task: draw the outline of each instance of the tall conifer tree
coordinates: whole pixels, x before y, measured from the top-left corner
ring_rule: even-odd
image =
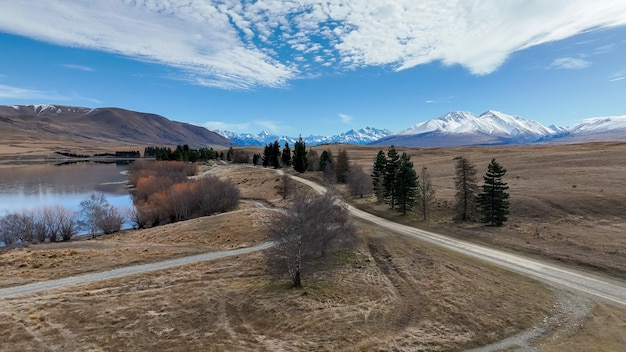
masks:
[[[371,177],[372,177],[373,191],[378,201],[381,202],[384,200],[385,190],[385,177],[387,160],[383,151],[381,149],[378,153],[373,166]]]
[[[384,193],[385,201],[389,204],[391,208],[395,208],[396,204],[396,173],[400,162],[400,158],[394,146],[393,145],[388,148],[386,167],[384,181]]]
[[[501,226],[507,219],[509,204],[509,195],[506,191],[509,187],[502,180],[506,173],[506,171],[494,158],[488,166],[487,174],[483,177],[484,181],[482,192],[478,195],[477,202],[481,211],[482,215],[481,221],[492,226]]]
[[[416,202],[417,189],[418,185],[418,177],[414,169],[412,160],[410,162],[410,157],[407,153],[403,152],[399,160],[397,169],[395,174],[394,191],[396,199],[397,210],[403,214],[405,214],[413,208]]]
[[[302,173],[306,171],[308,167],[307,155],[306,146],[301,136],[300,136],[299,140],[294,144],[293,157],[292,161],[294,170],[300,173]]]

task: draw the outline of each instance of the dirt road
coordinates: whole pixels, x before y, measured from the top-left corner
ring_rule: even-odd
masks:
[[[268,248],[273,244],[270,242],[266,242],[252,247],[241,248],[232,250],[207,253],[153,263],[124,267],[107,271],[82,275],[47,281],[40,282],[19,286],[0,289],[0,299],[4,299],[16,296],[24,295],[63,287],[73,285],[118,278],[126,276],[150,272],[205,261],[254,252]]]
[[[512,271],[540,280],[558,288],[571,289],[588,294],[626,307],[626,283],[624,282],[564,267],[500,250],[495,249],[451,238],[445,236],[399,224],[368,213],[351,206],[348,207],[353,216],[362,220],[373,223],[388,230],[432,244],[485,261]],[[326,192],[326,188],[314,182],[293,175],[292,179],[307,185],[322,195]]]

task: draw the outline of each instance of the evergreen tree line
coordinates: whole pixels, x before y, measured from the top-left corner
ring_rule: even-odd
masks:
[[[215,160],[219,159],[237,163],[250,163],[250,157],[248,153],[242,150],[234,150],[231,146],[225,154],[224,151],[217,152],[212,148],[207,148],[193,149],[186,144],[184,145],[179,145],[173,150],[169,147],[158,147],[156,146],[146,147],[144,151],[144,157],[153,157],[159,161],[173,161],[196,162],[204,162],[210,160]]]
[[[404,215],[415,208],[422,216],[427,221],[431,206],[435,200],[435,194],[427,167],[422,167],[420,174],[416,173],[409,155],[405,153],[399,155],[394,146],[389,146],[386,156],[381,149],[377,155],[372,170],[371,178],[373,191],[379,202],[384,202]],[[487,172],[483,178],[484,184],[479,188],[476,177],[476,168],[467,157],[457,157],[455,168],[455,206],[459,221],[474,221],[479,220],[491,226],[501,226],[507,219],[509,204],[509,194],[505,191],[509,188],[502,180],[507,171],[493,158],[488,166]]]
[[[288,142],[286,140],[282,152],[281,150],[279,142],[275,141],[266,145],[262,155],[255,154],[253,157],[253,164],[257,165],[260,163],[265,167],[283,168],[284,167],[293,167],[295,171],[302,173],[307,171],[309,163],[307,156],[306,146],[301,137],[295,142],[293,152],[291,149]]]
[[[379,202],[383,202],[399,212],[406,214],[413,210],[417,210],[422,216],[425,221],[428,218],[431,205],[435,199],[435,192],[432,186],[427,168],[423,167],[419,175],[414,169],[414,165],[409,155],[405,152],[400,155],[393,145],[389,147],[386,155],[382,150],[379,151],[374,163],[371,176],[373,191]]]

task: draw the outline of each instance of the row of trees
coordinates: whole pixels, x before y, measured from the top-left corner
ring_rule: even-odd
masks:
[[[129,180],[134,185],[133,200],[136,211],[133,215],[133,220],[140,229],[149,226],[156,226],[166,223],[170,223],[225,211],[235,207],[238,203],[240,195],[236,186],[229,181],[225,181],[213,176],[204,177],[199,179],[190,179],[197,171],[197,165],[178,161],[161,161],[141,160],[135,162],[129,169],[130,173]]]
[[[279,141],[275,141],[266,145],[264,148],[263,154],[259,156],[255,156],[253,161],[256,166],[259,159],[264,167],[272,167],[276,168],[293,167],[295,171],[302,173],[308,170],[309,163],[305,143],[300,136],[298,141],[294,145],[293,153],[286,140],[282,151],[281,153]]]
[[[422,215],[423,219],[427,220],[431,207],[435,200],[435,193],[427,167],[422,168],[419,174],[414,170],[413,163],[407,153],[398,154],[394,146],[390,146],[386,155],[382,150],[378,152],[372,170],[371,178],[373,191],[379,201],[389,204],[391,208],[405,214],[415,208]],[[460,221],[472,221],[479,220],[493,226],[501,226],[507,219],[509,203],[509,194],[505,191],[509,188],[502,180],[507,171],[494,159],[489,163],[481,192],[477,183],[475,166],[471,163],[467,157],[458,157],[455,167],[455,207]]]
[[[108,234],[120,231],[126,219],[118,209],[109,204],[104,195],[100,193],[93,193],[80,203],[81,211],[74,211],[60,205],[49,206],[9,213],[4,216],[0,217],[0,240],[6,245],[17,243],[34,243],[68,241],[82,231],[94,237],[101,233]]]

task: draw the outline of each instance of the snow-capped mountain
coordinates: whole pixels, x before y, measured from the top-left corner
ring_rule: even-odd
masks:
[[[406,146],[442,146],[467,145],[523,144],[538,141],[546,137],[561,133],[562,129],[558,127],[547,127],[535,121],[495,111],[490,110],[478,116],[468,112],[451,112],[438,118],[420,123],[372,143],[378,145],[387,145],[392,144]]]
[[[317,136],[311,135],[306,137],[302,137],[307,146],[313,146],[323,144],[337,143],[354,144],[367,144],[385,137],[391,134],[391,131],[384,129],[378,129],[370,127],[366,127],[358,130],[353,129],[342,134],[331,136]],[[245,133],[237,133],[226,131],[215,131],[219,134],[229,139],[235,143],[242,146],[263,146],[278,140],[282,146],[286,140],[292,146],[300,137],[280,136],[264,131],[257,134]]]
[[[609,117],[601,117],[591,118],[584,120],[579,124],[568,130],[571,135],[581,135],[586,134],[599,133],[614,132],[618,130],[622,130],[626,131],[626,116],[611,116]]]

